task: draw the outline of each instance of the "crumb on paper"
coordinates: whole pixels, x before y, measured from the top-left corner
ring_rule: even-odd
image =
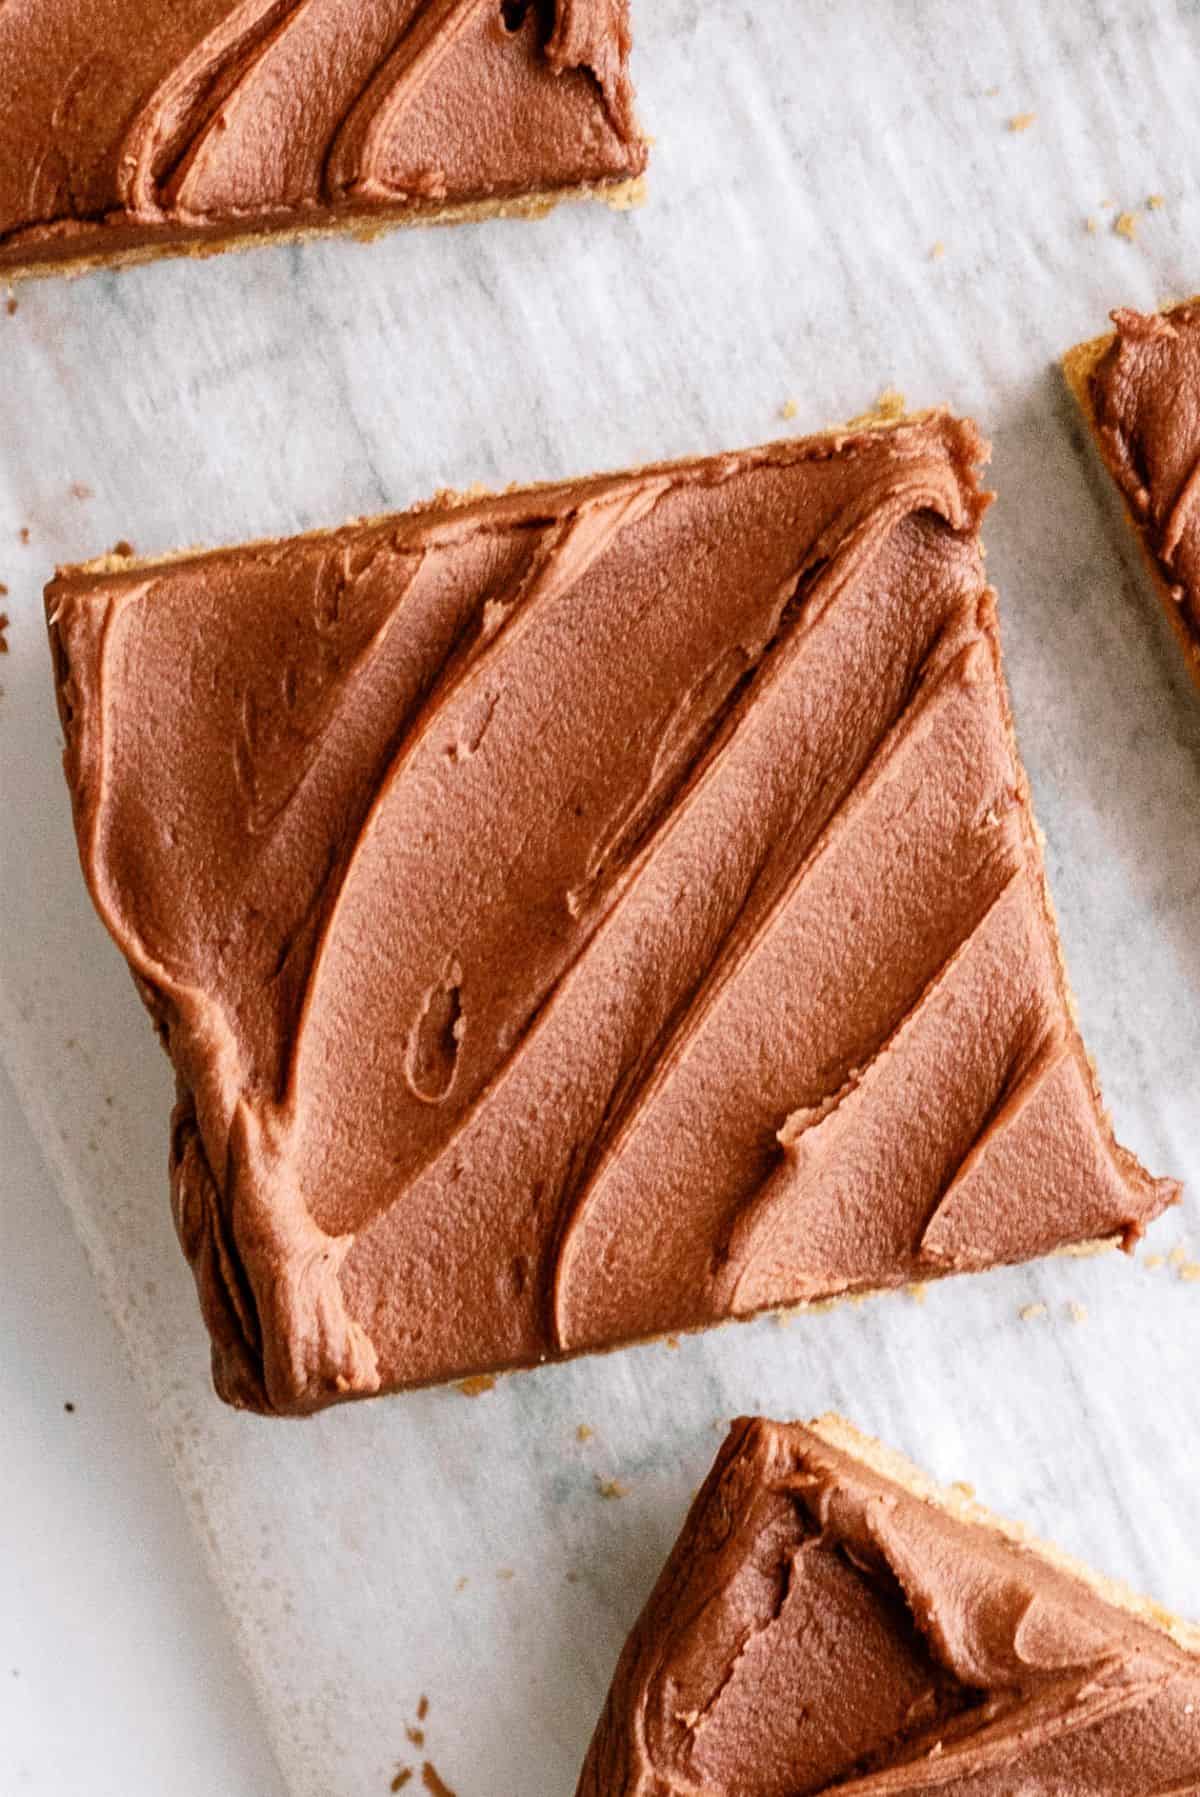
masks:
[[[461,1394],[473,1399],[494,1389],[496,1384],[495,1377],[487,1374],[473,1375],[458,1382],[457,1389]]]
[[[416,1713],[419,1722],[423,1722],[428,1716],[430,1707],[428,1697],[422,1693],[419,1699]]]
[[[88,500],[94,496],[94,491],[88,484],[81,481],[74,481],[70,483],[69,491],[72,497],[80,501]]]
[[[910,1282],[906,1287],[907,1294],[916,1305],[924,1305],[928,1297],[928,1282]]]
[[[946,247],[944,241],[939,239],[934,241],[931,247],[929,254],[931,260],[936,261],[943,259],[946,252]]]
[[[970,1482],[963,1480],[952,1481],[951,1489],[968,1501],[974,1500],[976,1494],[975,1488]]]
[[[29,545],[31,538],[30,526],[22,526],[18,533],[19,540],[22,545]]]
[[[1165,1263],[1165,1256],[1161,1253],[1155,1252],[1144,1255],[1143,1264],[1147,1270],[1155,1271],[1163,1267]]]
[[[467,1575],[460,1575],[456,1582],[454,1587],[456,1592],[461,1592],[467,1588],[469,1581]]]
[[[1081,1324],[1087,1320],[1088,1314],[1087,1306],[1079,1301],[1069,1301],[1067,1305],[1067,1312],[1072,1322],[1076,1324]]]
[[[407,1724],[405,1730],[406,1737],[410,1744],[419,1748],[425,1745],[425,1731],[419,1727],[412,1724]]]
[[[1027,1304],[1021,1307],[1017,1313],[1021,1321],[1029,1322],[1042,1319],[1047,1315],[1047,1307],[1045,1303],[1039,1301]]]
[[[1189,1257],[1188,1245],[1186,1241],[1180,1241],[1172,1248],[1167,1257],[1168,1263],[1174,1268],[1179,1269],[1188,1261]]]
[[[422,1770],[422,1782],[426,1790],[434,1797],[455,1797],[455,1793],[443,1780],[432,1763],[428,1760],[423,1763]]]
[[[1156,192],[1151,194],[1147,197],[1146,204],[1146,209],[1152,211],[1161,210],[1165,205],[1165,196],[1161,193]]]
[[[903,417],[907,408],[906,396],[899,390],[893,387],[888,387],[881,392],[872,408],[856,416],[849,421],[848,428],[856,428],[897,421]]]
[[[1134,241],[1136,237],[1136,216],[1128,210],[1122,210],[1117,215],[1113,224],[1114,233],[1129,241]]]
[[[1180,1265],[1178,1276],[1184,1282],[1192,1283],[1200,1281],[1200,1262],[1192,1261],[1186,1261]]]
[[[65,1401],[63,1406],[65,1414],[75,1414],[76,1406],[73,1401]]]
[[[136,552],[132,543],[122,538],[115,543],[109,553],[113,556],[126,559],[134,557]]]
[[[413,1773],[410,1767],[399,1764],[389,1786],[390,1792],[396,1793],[402,1790],[411,1780]]]
[[[788,399],[782,403],[779,410],[779,414],[782,419],[786,421],[791,421],[797,416],[798,408],[796,401],[792,399]]]
[[[1013,133],[1022,133],[1026,131],[1036,122],[1037,114],[1033,111],[1023,111],[1010,117],[1008,124],[1009,131]]]
[[[615,1479],[604,1480],[597,1476],[597,1492],[600,1497],[607,1500],[616,1500],[621,1499],[629,1495],[629,1488],[619,1480]]]
[[[1091,235],[1096,235],[1098,231],[1098,223],[1094,216],[1090,215],[1085,218],[1084,225],[1086,232]]]
[[[502,1582],[510,1582],[515,1578],[515,1573],[512,1567],[505,1566],[497,1569],[496,1578]]]
[[[569,1584],[576,1584],[579,1580],[580,1574],[574,1569],[569,1569],[564,1573],[565,1581]]]
[[[9,646],[6,633],[10,626],[10,620],[7,612],[0,612],[0,654],[8,654]]]
[[[581,1423],[577,1426],[576,1433],[576,1437],[579,1442],[586,1442],[592,1438],[594,1434],[593,1428],[586,1423]]]
[[[15,296],[10,294],[6,301],[6,312],[9,317],[15,316],[18,310],[18,302]]]

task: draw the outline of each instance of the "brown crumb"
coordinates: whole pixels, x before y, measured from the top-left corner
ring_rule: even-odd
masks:
[[[8,654],[9,648],[6,632],[10,626],[10,620],[7,613],[0,612],[0,654]]]
[[[591,1439],[594,1433],[593,1429],[587,1423],[581,1423],[577,1426],[576,1435],[578,1441],[585,1442]]]
[[[629,1488],[617,1479],[603,1480],[597,1476],[597,1490],[600,1497],[607,1500],[614,1500],[621,1499],[629,1495]]]
[[[505,1566],[498,1569],[496,1575],[497,1579],[503,1582],[509,1582],[514,1579],[515,1573],[513,1568]]]
[[[1072,1323],[1081,1324],[1087,1320],[1088,1310],[1086,1305],[1078,1301],[1070,1301],[1067,1305],[1067,1311]]]
[[[1163,1254],[1156,1252],[1147,1254],[1144,1258],[1143,1264],[1149,1270],[1154,1271],[1162,1268],[1165,1263],[1165,1258]]]
[[[132,543],[125,539],[119,539],[112,547],[109,553],[114,556],[125,558],[133,558],[136,552]]]
[[[410,1781],[413,1775],[412,1769],[405,1766],[398,1767],[389,1787],[390,1792],[395,1793],[403,1789]]]
[[[1087,216],[1084,222],[1087,233],[1093,235],[1097,234],[1098,230],[1097,219],[1093,216]]]
[[[928,1285],[924,1282],[911,1282],[906,1288],[909,1297],[918,1305],[924,1305],[928,1296]]]
[[[9,590],[7,586],[4,582],[0,581],[0,597],[7,597]]]
[[[1113,226],[1114,232],[1129,241],[1136,240],[1136,218],[1134,214],[1126,209],[1117,214]]]
[[[1160,193],[1152,193],[1147,197],[1146,204],[1147,210],[1153,211],[1162,209],[1165,205],[1165,197]]]
[[[15,316],[18,310],[18,302],[15,296],[9,295],[6,301],[6,312],[9,317]]]
[[[405,1727],[406,1739],[413,1745],[419,1748],[425,1745],[425,1732],[420,1728],[410,1724]]]
[[[461,1592],[467,1588],[469,1581],[467,1575],[462,1575],[456,1580],[455,1587],[455,1592]]]
[[[428,1792],[434,1797],[455,1797],[455,1793],[442,1779],[431,1762],[425,1761],[422,1768],[422,1782]]]
[[[457,1388],[463,1395],[472,1398],[482,1395],[494,1389],[496,1384],[495,1376],[484,1374],[469,1377],[459,1382]]]
[[[1042,1302],[1034,1302],[1021,1307],[1018,1312],[1020,1320],[1028,1322],[1038,1320],[1045,1317],[1047,1313],[1047,1305]]]
[[[422,1694],[419,1700],[417,1708],[417,1717],[419,1722],[425,1720],[429,1713],[429,1701],[426,1695]]]
[[[788,399],[780,406],[780,417],[786,421],[790,421],[796,417],[798,410],[797,404],[793,399]]]
[[[80,481],[73,481],[69,489],[71,496],[78,500],[83,501],[94,497],[93,489],[85,483]]]
[[[65,1401],[63,1407],[66,1414],[74,1414],[76,1409],[75,1403],[72,1401]]]
[[[945,256],[946,250],[945,243],[941,240],[936,240],[931,247],[930,252],[930,259],[935,261],[940,260]]]
[[[1012,116],[1008,122],[1008,129],[1014,133],[1021,133],[1027,130],[1036,122],[1037,114],[1033,111],[1025,111]]]
[[[22,526],[17,534],[22,545],[29,545],[31,538],[31,532],[29,526]]]

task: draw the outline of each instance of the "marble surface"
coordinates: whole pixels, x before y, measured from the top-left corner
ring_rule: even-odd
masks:
[[[808,1414],[830,1406],[1184,1613],[1200,1615],[1194,1524],[1200,1286],[1146,1261],[1200,1232],[1195,1197],[1157,1226],[1139,1259],[1060,1260],[793,1321],[771,1321],[511,1379],[475,1401],[452,1390],[357,1407],[297,1427],[235,1417],[207,1388],[205,1339],[167,1213],[164,1170],[170,1079],[125,973],[91,911],[75,866],[37,593],[51,566],[130,538],[143,553],[310,526],[409,502],[440,486],[546,477],[761,439],[858,413],[886,386],[974,413],[992,436],[998,503],[984,526],[1016,706],[1080,1012],[1120,1133],[1154,1168],[1200,1182],[1200,715],[1106,483],[1098,475],[1052,363],[1119,303],[1148,305],[1199,286],[1200,188],[1177,147],[1191,140],[1200,67],[1200,19],[1184,0],[965,8],[948,0],[806,0],[757,9],[725,0],[643,0],[636,63],[644,121],[657,139],[648,207],[631,215],[565,208],[546,221],[284,249],[20,289],[16,315],[0,314],[0,564],[12,651],[0,668],[0,1055],[74,1219],[215,1572],[289,1786],[303,1797],[374,1797],[400,1764],[430,1758],[458,1797],[550,1797],[570,1791],[618,1649],[732,1413]],[[420,1751],[405,1738],[422,1694],[431,1706]]]
[[[284,1797],[262,1722],[231,1646],[227,1621],[168,1469],[154,1441],[112,1321],[105,1315],[83,1254],[6,1076],[0,1072],[0,1210],[5,1248],[0,1263],[0,1512],[6,1550],[0,1558],[0,1791],[12,1797]]]

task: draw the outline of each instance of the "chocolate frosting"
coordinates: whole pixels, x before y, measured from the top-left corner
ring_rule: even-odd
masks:
[[[646,153],[633,113],[626,0],[328,0],[13,0],[0,13],[0,266],[117,251],[150,242],[287,226],[337,215],[442,207],[628,180],[643,171]]]
[[[579,1784],[577,1797],[810,1797],[834,1789],[861,1797],[949,1797],[1183,1797],[1200,1789],[1200,1659],[1169,1632],[1049,1551],[1036,1549],[963,1504],[952,1510],[913,1486],[910,1469],[832,1418],[808,1428],[753,1419],[736,1422],[648,1604],[625,1648]]]
[[[993,606],[977,542],[981,441],[972,426],[937,414],[926,421],[425,509],[332,533],[113,572],[65,573],[47,590],[82,868],[101,916],[132,965],[180,1077],[171,1172],[180,1235],[197,1276],[224,1396],[260,1408],[304,1410],[341,1395],[492,1371],[813,1298],[1038,1255],[1070,1241],[1137,1233],[1177,1193],[1113,1143],[1066,1000],[1024,778],[1011,741]]]
[[[1200,303],[1190,302],[1167,312],[1145,315],[1126,309],[1112,313],[1117,334],[1091,376],[1090,393],[1099,444],[1175,602],[1193,650],[1200,656]]]

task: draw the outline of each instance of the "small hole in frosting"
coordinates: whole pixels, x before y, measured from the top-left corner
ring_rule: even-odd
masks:
[[[532,13],[536,15],[540,40],[544,43],[553,32],[555,20],[555,6],[552,0],[501,0],[500,15],[504,29],[513,36],[521,31]]]
[[[428,992],[410,1034],[406,1062],[407,1083],[414,1096],[425,1103],[436,1104],[443,1101],[453,1085],[464,1028],[459,983],[453,978]]]

